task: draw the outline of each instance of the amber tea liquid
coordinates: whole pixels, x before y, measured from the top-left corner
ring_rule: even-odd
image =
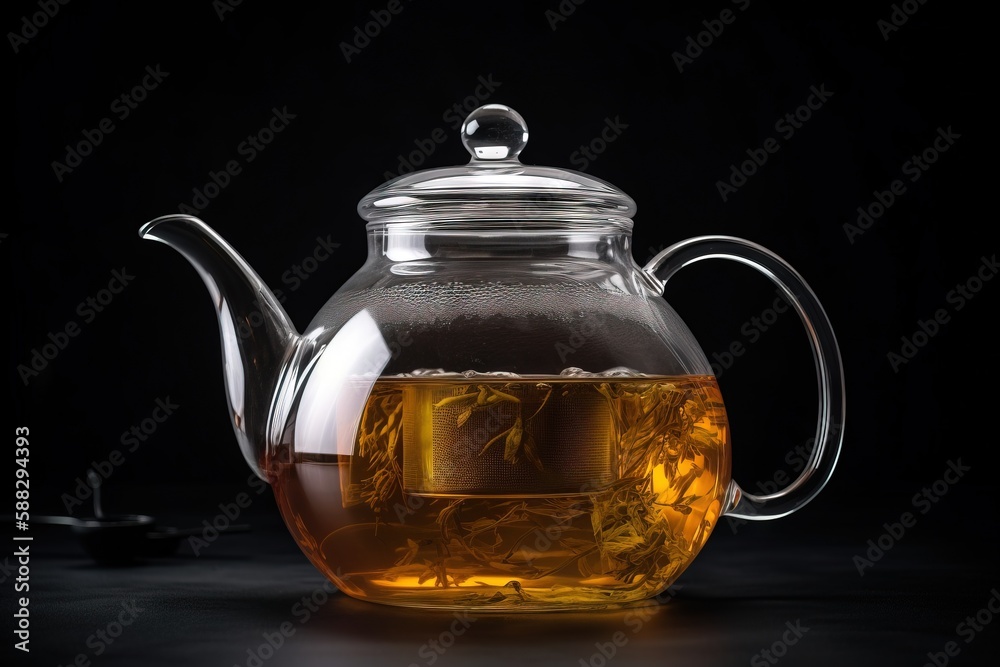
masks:
[[[270,464],[278,505],[295,539],[310,560],[348,595],[377,602],[437,608],[521,609],[605,607],[649,598],[669,586],[699,552],[720,516],[730,478],[729,435],[726,414],[715,379],[708,376],[578,377],[556,376],[497,377],[489,374],[470,377],[381,377],[371,390],[353,443],[339,443],[353,455],[292,454]]]

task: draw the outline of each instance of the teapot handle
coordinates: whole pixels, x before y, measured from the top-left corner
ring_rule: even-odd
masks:
[[[728,490],[725,515],[750,520],[765,520],[783,517],[801,508],[815,497],[827,483],[836,465],[842,445],[845,419],[845,388],[842,362],[838,345],[829,320],[817,298],[801,276],[786,262],[766,248],[743,239],[725,236],[702,236],[684,240],[660,252],[643,269],[661,294],[668,280],[681,268],[703,259],[730,259],[755,268],[775,283],[799,315],[807,331],[815,362],[819,394],[819,415],[814,445],[806,465],[797,478],[787,487],[771,494],[757,495],[746,492],[733,480]]]

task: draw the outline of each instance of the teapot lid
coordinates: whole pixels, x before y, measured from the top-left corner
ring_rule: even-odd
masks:
[[[439,222],[443,224],[479,220],[520,222],[575,221],[615,222],[629,226],[637,207],[632,199],[612,184],[577,171],[521,164],[518,157],[528,140],[528,128],[522,116],[506,105],[487,104],[470,113],[461,127],[462,143],[473,157],[467,165],[423,170],[397,177],[374,189],[360,201],[357,208],[362,218],[372,222]]]

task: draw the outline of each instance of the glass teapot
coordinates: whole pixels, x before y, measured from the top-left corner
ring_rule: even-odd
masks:
[[[332,296],[301,335],[262,280],[230,245],[197,217],[168,215],[144,224],[139,235],[171,245],[193,263],[210,291],[220,324],[228,405],[239,446],[252,469],[272,485],[286,525],[309,560],[347,595],[374,602],[428,608],[506,611],[605,608],[643,600],[663,591],[689,566],[723,516],[755,520],[779,518],[801,508],[822,489],[835,467],[842,440],[845,404],[842,365],[834,333],[819,302],[799,274],[774,253],[742,239],[719,236],[695,237],[669,247],[640,269],[631,256],[632,199],[608,182],[570,170],[524,165],[517,159],[529,136],[523,117],[507,106],[490,103],[469,114],[462,127],[462,141],[473,157],[466,166],[424,170],[387,181],[359,201],[358,212],[367,221],[368,261]],[[661,296],[667,279],[689,263],[711,258],[731,259],[758,269],[774,282],[803,320],[814,353],[819,390],[819,420],[809,463],[787,488],[766,496],[744,492],[731,478],[731,442],[725,407],[709,362],[683,321]]]

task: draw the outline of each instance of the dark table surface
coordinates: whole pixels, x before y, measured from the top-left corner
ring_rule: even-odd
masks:
[[[185,543],[176,555],[131,567],[105,568],[91,563],[65,528],[36,529],[31,568],[31,651],[3,664],[196,666],[423,665],[617,665],[924,665],[936,653],[939,665],[995,664],[1000,640],[1000,623],[980,625],[980,632],[958,627],[968,616],[993,619],[986,603],[995,595],[994,609],[1000,609],[994,553],[989,545],[993,528],[975,532],[943,516],[912,528],[860,576],[854,558],[868,550],[867,540],[846,536],[851,526],[812,517],[739,527],[737,533],[722,524],[690,568],[661,602],[624,610],[580,613],[481,614],[465,624],[469,628],[451,642],[452,613],[388,607],[354,600],[338,592],[327,595],[324,580],[298,550],[268,504],[247,515],[253,532],[223,536],[196,556]],[[853,533],[877,539],[881,529],[874,518]],[[115,634],[118,617],[131,622],[107,644],[96,634],[100,629]],[[316,611],[306,613],[303,599],[314,599]],[[941,540],[950,521],[957,529]],[[954,658],[943,653],[953,641]]]

